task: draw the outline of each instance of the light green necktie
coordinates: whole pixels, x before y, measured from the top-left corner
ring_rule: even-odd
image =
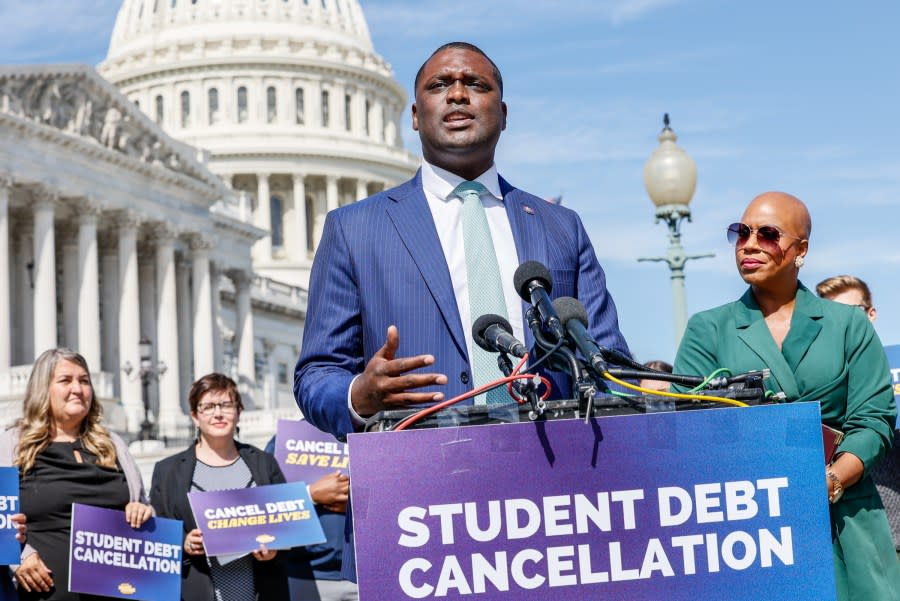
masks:
[[[478,181],[464,181],[455,188],[453,193],[463,200],[461,215],[466,262],[470,312],[468,326],[470,330],[475,320],[486,314],[496,314],[506,318],[507,312],[498,263],[485,211],[480,196],[488,190]],[[474,389],[503,376],[498,366],[496,353],[485,351],[473,343],[471,362]],[[495,404],[511,401],[504,387],[499,387],[475,398],[475,404]]]

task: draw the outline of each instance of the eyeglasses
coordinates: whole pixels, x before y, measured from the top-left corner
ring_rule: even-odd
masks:
[[[220,410],[224,414],[230,414],[235,412],[237,408],[237,404],[231,400],[220,402],[210,402],[199,404],[197,407],[197,413],[204,415],[211,415],[215,413],[216,409]]]
[[[753,228],[743,223],[738,222],[728,226],[726,235],[729,243],[735,245],[737,249],[743,247],[749,240],[750,236],[754,233],[756,234],[757,242],[762,249],[768,252],[781,251],[779,243],[782,237],[792,238],[798,240],[803,240],[803,238],[786,234],[775,226],[769,225],[762,225],[757,228]]]

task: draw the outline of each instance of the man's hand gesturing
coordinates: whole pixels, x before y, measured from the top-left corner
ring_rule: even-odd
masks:
[[[432,385],[443,385],[447,383],[447,376],[443,374],[427,373],[406,373],[435,363],[434,355],[420,355],[412,357],[394,358],[400,343],[398,329],[393,325],[388,328],[386,342],[368,362],[363,373],[353,381],[351,399],[354,410],[362,416],[369,416],[381,410],[403,408],[409,405],[438,402],[445,398],[442,392],[409,392],[414,389]]]

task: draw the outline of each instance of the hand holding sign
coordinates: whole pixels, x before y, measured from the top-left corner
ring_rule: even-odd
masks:
[[[140,527],[153,516],[153,510],[151,506],[137,501],[134,501],[127,504],[125,508],[125,518],[131,527],[136,529]]]
[[[202,533],[197,527],[189,532],[185,539],[183,547],[186,554],[191,555],[203,555],[205,551],[202,540]]]
[[[345,513],[347,503],[349,496],[349,477],[343,474],[339,470],[330,474],[325,475],[317,480],[309,487],[311,498],[315,504],[320,505],[333,512],[338,513]]]

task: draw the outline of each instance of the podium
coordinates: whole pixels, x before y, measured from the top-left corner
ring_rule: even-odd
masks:
[[[598,417],[362,433],[349,436],[352,503],[360,597],[363,601],[419,599],[558,600],[562,599],[695,600],[826,600],[835,598],[828,506],[823,490],[821,421],[815,402],[741,408],[621,414]]]
[[[424,428],[444,427],[568,419],[584,419],[590,412],[590,417],[606,417],[616,415],[635,415],[668,411],[681,411],[724,408],[729,406],[707,400],[683,401],[676,403],[670,399],[659,395],[634,395],[625,397],[602,395],[594,398],[589,410],[586,403],[573,399],[545,401],[544,415],[535,416],[529,403],[518,405],[461,405],[449,407],[436,414],[430,415],[415,423],[411,428],[417,429]],[[387,432],[420,409],[380,411],[367,421],[366,432]],[[731,392],[732,399],[743,400],[756,404],[762,393],[753,389],[743,394]]]

